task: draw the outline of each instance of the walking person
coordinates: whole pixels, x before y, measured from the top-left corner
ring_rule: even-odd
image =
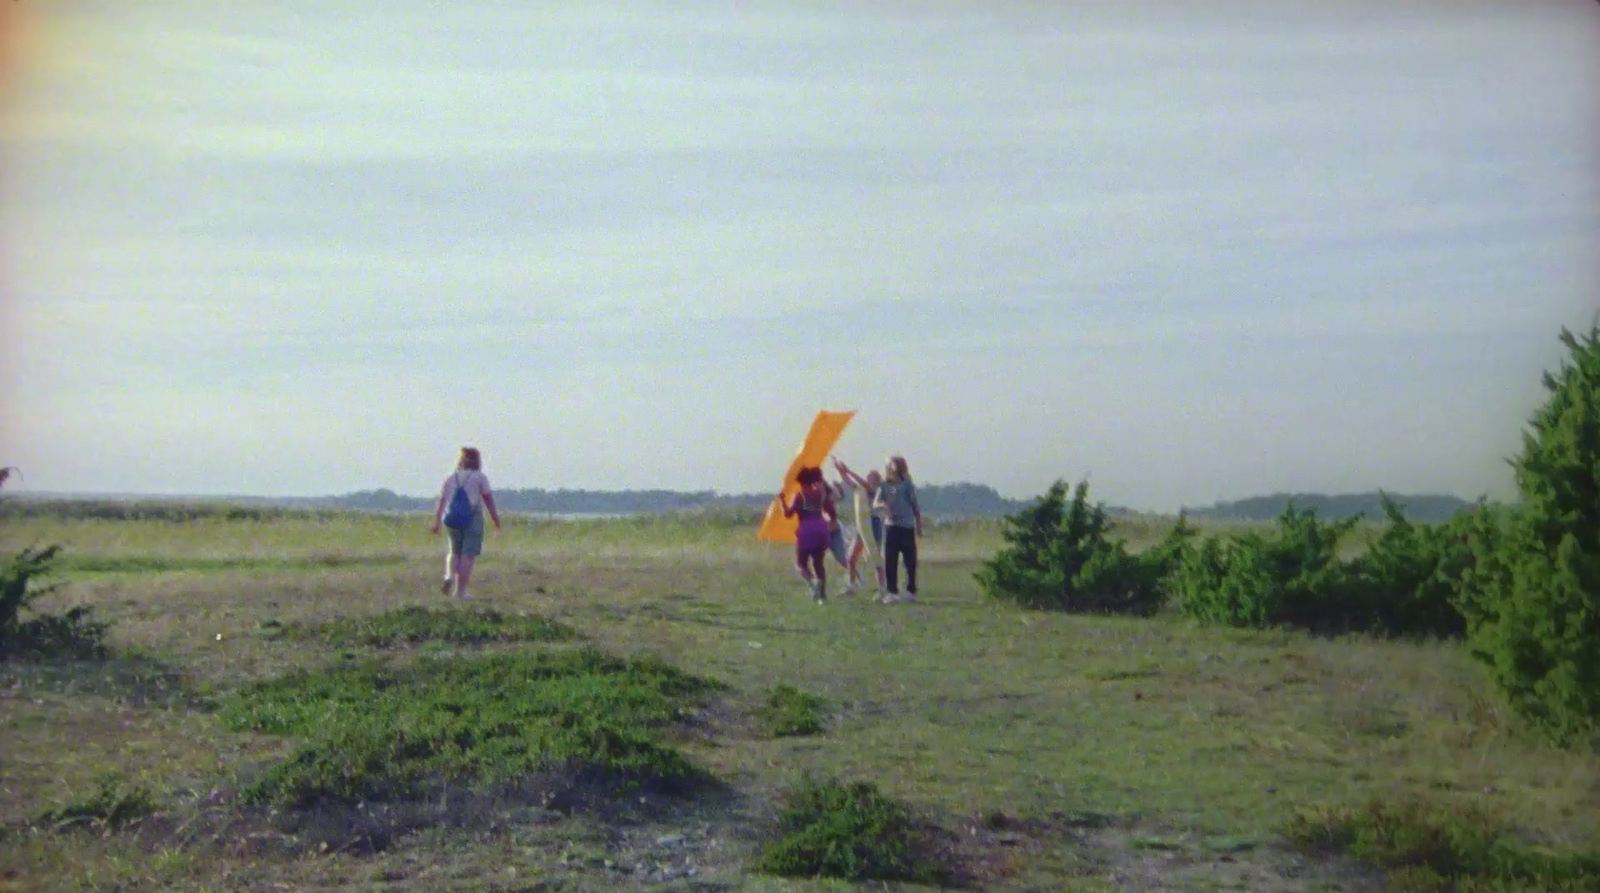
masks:
[[[891,456],[885,466],[884,477],[878,489],[874,505],[887,516],[884,540],[884,555],[887,591],[884,602],[917,601],[917,539],[922,535],[923,525],[915,485],[911,479],[906,461],[902,456]],[[902,559],[905,565],[907,586],[905,597],[898,593],[898,564]]]
[[[809,466],[800,469],[795,478],[801,486],[791,502],[780,500],[786,518],[798,516],[795,559],[797,572],[806,583],[814,600],[819,604],[826,602],[826,576],[824,557],[829,547],[831,523],[837,520],[836,506],[824,482],[820,468]]]
[[[830,536],[828,550],[848,575],[848,582],[842,593],[847,596],[855,593],[860,577],[858,566],[861,555],[865,547],[857,527],[847,523],[836,516],[830,523]],[[826,485],[836,506],[848,497],[853,487],[844,481]]]
[[[835,456],[832,461],[842,480],[839,488],[852,497],[856,536],[848,545],[848,566],[851,572],[853,585],[859,578],[858,566],[861,558],[870,553],[875,569],[877,596],[875,600],[882,601],[885,591],[884,569],[882,559],[883,552],[884,522],[882,514],[874,509],[875,498],[882,479],[878,471],[872,470],[863,478]],[[865,537],[869,522],[872,546],[868,548]]]
[[[438,534],[442,521],[448,532],[449,543],[441,592],[459,599],[470,599],[469,586],[475,561],[481,553],[485,530],[485,508],[498,531],[502,527],[488,478],[483,472],[480,451],[472,447],[462,447],[456,469],[443,481],[430,532]]]

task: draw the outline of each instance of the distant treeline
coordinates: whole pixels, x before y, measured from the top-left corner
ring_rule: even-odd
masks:
[[[765,510],[773,494],[720,494],[715,491],[633,490],[624,491],[508,489],[495,491],[496,506],[505,511],[565,515],[623,515],[716,510]],[[926,515],[941,517],[989,517],[1015,513],[1028,501],[1006,499],[989,486],[968,483],[919,485],[919,497]],[[386,488],[291,502],[308,506],[370,511],[395,512],[428,511],[433,509],[436,498],[404,496]]]
[[[723,494],[715,491],[635,490],[622,491],[514,489],[496,491],[497,505],[506,511],[563,515],[623,515],[723,510],[760,512],[769,504],[772,494]],[[1385,518],[1380,491],[1356,494],[1282,493],[1186,509],[1192,517],[1250,521],[1269,521],[1280,517],[1291,501],[1298,510],[1314,510],[1320,518],[1334,520],[1363,515],[1378,522]],[[925,515],[944,518],[978,518],[1010,515],[1033,503],[1034,499],[1008,499],[989,486],[971,483],[918,484],[919,496]],[[305,507],[394,512],[427,511],[434,507],[434,497],[405,497],[385,489],[295,501]],[[1388,494],[1412,521],[1443,522],[1475,503],[1450,495],[1417,495]],[[1141,514],[1130,509],[1108,505],[1107,510],[1112,516]]]
[[[1280,517],[1291,502],[1297,510],[1314,510],[1319,517],[1328,520],[1340,520],[1361,515],[1371,520],[1382,521],[1386,516],[1382,504],[1383,493],[1374,491],[1366,493],[1335,495],[1305,493],[1258,496],[1230,502],[1220,502],[1208,507],[1186,509],[1189,515],[1198,518],[1256,521],[1267,521]],[[1448,495],[1414,495],[1386,494],[1400,506],[1409,520],[1423,522],[1438,522],[1447,520],[1476,503]]]

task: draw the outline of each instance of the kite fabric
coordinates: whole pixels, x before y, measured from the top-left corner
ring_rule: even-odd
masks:
[[[821,467],[841,433],[856,411],[842,412],[819,411],[806,437],[791,463],[785,476],[780,497],[774,498],[757,533],[757,539],[773,542],[795,543],[798,522],[797,518],[785,518],[782,507],[783,501],[791,499],[800,489],[795,477],[801,468],[809,466]]]

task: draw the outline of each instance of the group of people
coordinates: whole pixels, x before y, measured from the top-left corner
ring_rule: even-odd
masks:
[[[819,467],[800,468],[796,478],[800,488],[792,499],[778,498],[786,517],[798,517],[795,564],[812,597],[821,604],[827,600],[825,556],[831,552],[848,573],[847,594],[860,584],[862,558],[870,551],[875,571],[878,603],[915,601],[917,590],[917,540],[922,534],[922,517],[915,487],[903,456],[890,456],[881,475],[876,469],[861,477],[836,457],[832,460],[839,479],[828,483]],[[443,481],[430,530],[437,535],[443,526],[450,538],[440,592],[458,599],[469,599],[473,567],[482,549],[487,516],[499,530],[501,522],[479,449],[463,446],[455,470]],[[848,499],[854,506],[854,526],[841,521],[836,505]],[[906,577],[906,594],[899,593],[899,566],[903,561]]]
[[[860,582],[860,561],[868,549],[863,519],[869,520],[878,593],[875,600],[883,604],[916,600],[917,539],[922,535],[922,517],[915,487],[903,456],[890,456],[881,475],[875,469],[863,477],[836,458],[832,460],[840,480],[828,483],[820,467],[802,467],[795,476],[800,488],[791,499],[779,498],[785,516],[798,518],[795,558],[796,568],[815,601],[823,604],[827,599],[825,556],[829,551],[848,572],[847,594],[854,591]],[[854,506],[855,525],[846,524],[839,518],[838,503],[848,498]],[[898,571],[903,561],[906,573],[906,594],[900,595]]]

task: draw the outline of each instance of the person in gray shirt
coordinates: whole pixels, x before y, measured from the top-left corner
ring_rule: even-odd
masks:
[[[885,468],[885,475],[874,499],[874,509],[886,516],[887,524],[883,546],[887,589],[885,603],[917,600],[917,540],[922,534],[922,520],[915,486],[910,477],[906,460],[901,456],[890,456]],[[898,565],[904,560],[906,572],[906,596],[898,593]]]

